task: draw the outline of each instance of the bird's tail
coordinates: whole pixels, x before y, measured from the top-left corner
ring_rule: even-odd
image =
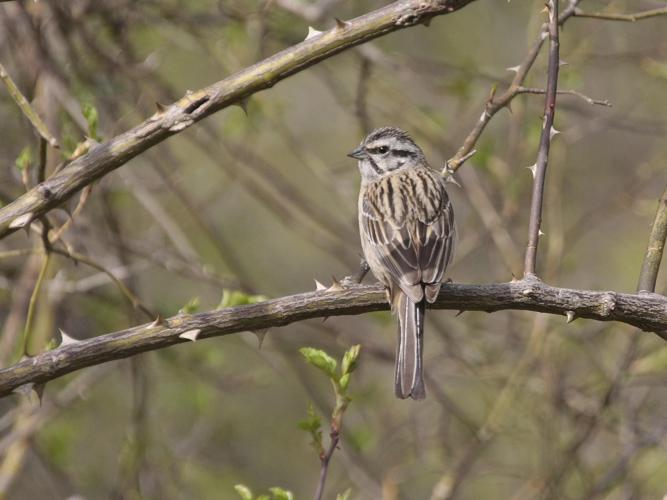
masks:
[[[398,398],[404,399],[410,397],[416,400],[425,399],[425,390],[423,378],[423,341],[425,306],[425,300],[416,303],[403,293],[399,291],[396,295],[394,305],[399,319],[399,331],[395,369],[395,393]]]

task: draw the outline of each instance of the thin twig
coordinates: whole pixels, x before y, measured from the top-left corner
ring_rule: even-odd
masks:
[[[638,282],[637,291],[655,291],[655,286],[663,254],[665,242],[667,235],[667,187],[659,199],[658,206],[650,234],[647,247]]]
[[[0,62],[0,80],[2,80],[7,88],[9,93],[26,117],[37,131],[39,135],[53,147],[58,148],[59,146],[57,139],[51,134],[45,124],[18,88],[13,80],[4,67]]]
[[[496,95],[496,87],[493,88],[485,104],[483,113],[454,156],[446,162],[446,170],[454,172],[461,167],[472,151],[484,130],[495,114],[505,107],[509,107],[513,99],[519,94],[518,90],[523,84],[530,70],[534,64],[547,37],[549,32],[548,24],[544,24],[540,30],[537,39],[520,65],[507,69],[515,72],[515,76],[507,89],[500,96]],[[562,13],[558,19],[560,25],[564,24],[573,14],[580,0],[572,0],[568,6]]]
[[[321,462],[320,474],[316,491],[314,498],[316,500],[321,500],[323,493],[328,471],[329,464],[335,450],[336,450],[340,437],[338,430],[332,429],[330,433],[330,444],[325,454],[320,458]]]
[[[45,252],[43,257],[42,264],[29,301],[26,317],[23,335],[22,351],[22,355],[26,356],[30,356],[28,351],[29,347],[29,342],[33,327],[36,305],[50,262],[50,252]]]
[[[534,173],[534,177],[529,226],[529,233],[524,266],[524,276],[535,275],[536,260],[540,229],[542,218],[542,208],[547,165],[552,135],[554,130],[553,125],[555,117],[558,77],[560,63],[559,52],[559,35],[558,0],[548,0],[547,5],[549,20],[549,26],[548,30],[550,42],[549,47],[548,72],[544,113],[544,120]]]
[[[592,105],[598,105],[608,107],[612,107],[611,101],[606,100],[602,100],[594,99],[580,92],[573,90],[558,90],[557,93],[559,95],[570,95],[578,97],[583,100]],[[516,91],[520,94],[526,94],[524,93],[542,95],[546,94],[546,90],[544,89],[524,87],[519,87]]]
[[[580,9],[575,9],[574,14],[575,17],[584,18],[589,18],[606,20],[630,22],[634,22],[645,19],[658,16],[667,15],[667,7],[663,7],[636,13],[629,14],[613,13],[605,13],[601,12],[595,13],[589,13],[585,12]]]
[[[133,307],[143,312],[149,319],[153,319],[157,317],[157,314],[152,312],[148,307],[144,305],[140,299],[119,279],[110,271],[94,260],[82,254],[68,250],[63,250],[56,248],[52,248],[52,252],[66,257],[75,262],[79,262],[94,268],[102,272],[108,276],[126,298]]]

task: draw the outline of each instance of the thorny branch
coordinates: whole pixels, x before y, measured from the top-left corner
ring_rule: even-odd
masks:
[[[524,266],[524,276],[535,275],[537,250],[539,242],[545,181],[551,140],[556,131],[553,126],[555,117],[558,77],[560,64],[559,49],[559,33],[558,0],[549,0],[547,4],[548,16],[549,16],[548,31],[550,43],[549,47],[548,70],[544,112],[544,119],[537,158],[533,173],[534,178],[529,223],[529,233]]]
[[[170,106],[162,107],[148,120],[102,144],[94,144],[88,153],[76,159],[60,171],[10,204],[0,209],[0,238],[28,224],[48,211],[64,202],[81,189],[126,163],[149,148],[210,115],[233,104],[243,105],[252,94],[271,87],[280,81],[344,50],[394,31],[427,22],[435,16],[448,14],[462,8],[475,0],[433,0],[429,2],[410,0],[396,2],[346,22],[338,21],[326,32],[313,32],[302,42],[205,88],[189,93]]]
[[[149,325],[143,325],[77,342],[70,342],[54,350],[45,352],[0,371],[0,396],[6,395],[20,386],[31,383],[40,384],[82,368],[189,341],[252,330],[262,330],[312,318],[359,314],[389,309],[384,292],[379,286],[356,285],[336,290],[318,291],[274,299],[256,304],[229,308],[192,315],[182,314],[163,320],[159,319]],[[508,283],[483,285],[447,284],[432,308],[491,312],[503,310],[526,310],[566,316],[568,320],[580,318],[623,322],[657,334],[667,341],[667,297],[655,294],[631,294],[607,291],[589,291],[552,287],[533,277]]]

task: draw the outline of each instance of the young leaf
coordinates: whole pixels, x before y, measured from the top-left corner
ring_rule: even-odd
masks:
[[[342,361],[342,365],[341,370],[343,375],[350,374],[355,370],[360,352],[361,346],[359,345],[354,345],[345,353]]]
[[[349,488],[344,492],[342,493],[337,495],[336,500],[349,500],[349,499],[351,492],[351,488]]]
[[[97,133],[99,118],[97,109],[92,105],[88,103],[84,103],[82,107],[82,112],[85,118],[88,125],[88,134],[92,139],[99,140]]]
[[[309,347],[304,347],[299,349],[301,353],[305,358],[307,362],[323,371],[332,380],[337,378],[335,373],[337,365],[337,361],[325,352],[321,350]]]
[[[179,311],[179,314],[191,314],[195,312],[199,309],[200,302],[199,297],[194,297],[187,302]]]
[[[294,498],[292,493],[279,487],[273,487],[268,489],[273,496],[273,500],[293,500]]]
[[[312,433],[318,431],[321,427],[321,417],[315,413],[312,403],[309,403],[308,412],[307,411],[308,418],[298,423],[299,428]]]
[[[242,484],[235,484],[234,488],[241,498],[243,500],[251,500],[253,499],[253,495],[251,490],[246,486]]]

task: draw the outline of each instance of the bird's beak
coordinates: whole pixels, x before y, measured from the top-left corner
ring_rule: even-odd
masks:
[[[353,158],[360,160],[367,157],[367,154],[363,146],[360,146],[348,153],[347,156]]]

